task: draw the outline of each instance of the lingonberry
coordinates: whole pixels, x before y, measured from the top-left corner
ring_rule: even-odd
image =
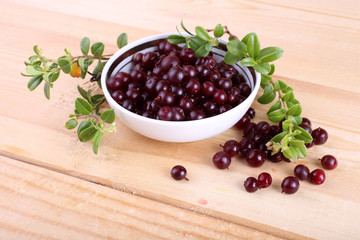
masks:
[[[246,159],[248,164],[253,167],[258,167],[264,164],[266,157],[264,153],[258,149],[254,149],[249,152],[248,153]]]
[[[334,156],[330,155],[326,155],[324,156],[320,159],[318,160],[321,160],[321,163],[324,168],[324,169],[331,170],[336,168],[338,164],[338,162],[336,158]]]
[[[192,120],[199,120],[205,118],[206,116],[202,110],[198,109],[197,110],[193,110],[189,112],[189,119]]]
[[[307,125],[311,128],[311,122],[308,118],[304,117],[302,119],[302,124],[306,124]]]
[[[257,178],[258,182],[259,188],[265,188],[269,187],[272,183],[272,178],[270,174],[266,172],[261,172],[263,173],[259,174],[258,179]]]
[[[316,145],[320,145],[324,144],[327,140],[328,138],[328,134],[326,130],[320,127],[312,131],[312,134],[311,134],[313,138],[315,146]]]
[[[257,191],[259,189],[258,180],[256,178],[252,177],[248,177],[244,182],[244,186],[246,190],[246,191],[251,193]]]
[[[238,154],[240,149],[239,143],[235,140],[229,140],[226,142],[225,143],[223,147],[223,151],[227,153],[232,157]]]
[[[183,179],[188,180],[187,176],[186,178],[187,172],[187,171],[184,167],[180,165],[178,165],[174,166],[171,170],[171,176],[176,180],[181,180]]]
[[[323,183],[325,181],[326,177],[325,172],[321,169],[316,169],[310,173],[310,179],[311,183],[316,184],[314,185],[319,185]]]
[[[248,139],[244,138],[239,142],[240,154],[241,152],[242,156],[246,157],[249,152],[254,149],[254,146]]]
[[[212,160],[214,165],[218,168],[220,169],[224,169],[228,168],[231,163],[231,156],[227,153],[223,151],[219,152],[218,152],[214,155]]]
[[[280,152],[277,153],[270,156],[272,157],[270,159],[271,161],[276,163],[282,161],[283,159],[283,154]]]
[[[180,51],[180,58],[181,62],[185,65],[187,64],[191,64],[191,65],[195,63],[196,59],[195,53],[193,49],[189,48],[185,48]]]
[[[202,95],[208,97],[212,96],[215,91],[215,89],[216,89],[214,84],[213,83],[209,81],[206,81],[202,83],[201,87],[201,91]]]
[[[246,124],[243,130],[244,136],[246,136],[250,134],[251,132],[255,130],[256,124],[252,122],[248,122],[250,123]]]
[[[220,89],[219,89],[215,90],[215,91],[213,95],[213,99],[216,104],[224,104],[227,100],[227,95],[225,91]]]
[[[284,179],[281,184],[282,192],[283,193],[289,194],[293,194],[297,192],[299,188],[299,182],[297,178],[292,176],[289,176]]]
[[[269,134],[270,130],[270,124],[264,121],[259,122],[256,126],[255,131],[262,135],[266,135]]]
[[[240,128],[241,129],[243,129],[249,122],[250,124],[251,118],[248,114],[247,114],[245,114],[236,124],[236,126]]]
[[[307,167],[304,165],[301,164],[297,165],[294,169],[294,173],[295,177],[296,177],[300,180],[307,180],[309,177],[310,172],[308,167]]]
[[[256,113],[254,109],[250,107],[247,111],[246,113],[250,116],[251,120],[252,119],[254,118]],[[238,75],[236,76],[240,76],[242,75]]]
[[[172,119],[173,115],[172,108],[168,106],[165,106],[161,108],[160,109],[158,113],[158,118],[161,120],[170,121]]]

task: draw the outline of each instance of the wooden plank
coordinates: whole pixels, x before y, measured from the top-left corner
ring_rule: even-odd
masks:
[[[122,25],[116,24],[118,15],[110,14],[112,20],[105,18],[101,20],[89,11],[93,9],[102,9],[100,13],[106,12],[102,6],[92,1],[87,11],[77,9],[82,17],[71,16],[73,9],[69,8],[70,14],[61,8],[70,2],[64,1],[51,9],[45,2],[42,11],[37,4],[30,7],[1,2],[0,13],[4,19],[0,23],[1,31],[10,33],[0,40],[0,52],[5,58],[0,59],[0,63],[7,71],[2,72],[0,84],[0,102],[5,103],[0,105],[0,137],[0,153],[15,158],[132,193],[264,231],[287,238],[302,238],[302,236],[331,239],[348,238],[358,238],[360,182],[358,158],[360,146],[360,131],[357,126],[360,121],[358,99],[359,88],[354,83],[359,70],[355,62],[359,36],[353,33],[358,30],[358,22],[351,12],[341,11],[339,16],[328,15],[323,19],[323,12],[293,9],[264,3],[248,3],[236,6],[227,1],[224,9],[213,3],[212,8],[222,10],[221,22],[232,24],[236,22],[234,29],[262,33],[262,42],[282,46],[289,54],[279,61],[278,77],[290,83],[304,108],[304,115],[312,119],[315,126],[323,126],[331,133],[327,145],[311,148],[309,156],[304,162],[312,169],[321,167],[316,159],[325,154],[333,154],[340,159],[339,169],[327,173],[328,177],[324,185],[318,187],[303,182],[297,195],[289,196],[280,194],[280,182],[286,176],[292,174],[293,165],[284,163],[276,165],[268,162],[260,169],[249,168],[243,161],[234,160],[229,171],[219,171],[212,166],[211,157],[219,149],[218,145],[231,138],[239,139],[242,132],[233,128],[216,137],[195,143],[181,144],[170,144],[147,139],[133,132],[118,122],[119,132],[103,142],[98,157],[91,154],[90,144],[80,144],[73,132],[63,128],[66,117],[73,109],[73,102],[77,94],[74,86],[80,81],[65,77],[57,82],[50,102],[45,100],[40,89],[34,94],[25,89],[26,81],[18,75],[24,68],[22,64],[24,57],[31,55],[32,44],[39,43],[49,56],[59,56],[64,47],[76,50],[81,37],[87,35],[96,41],[104,41],[110,53],[116,49],[114,40],[120,31],[128,32],[132,40],[160,31],[172,31],[180,15],[166,16],[158,7],[146,30],[141,22],[122,21]],[[242,182],[249,176],[257,176],[262,171],[271,172],[275,181],[272,187],[255,194],[247,194],[242,187]],[[169,171],[174,164],[185,165],[189,173],[190,182],[175,182],[169,176]],[[340,38],[347,39],[340,49],[346,59],[338,64],[333,61],[335,55],[326,48],[335,45]],[[210,25],[215,20],[191,14],[189,25],[200,24]],[[257,114],[255,121],[265,120],[266,106],[254,104]],[[325,46],[317,47],[319,41],[330,32],[332,37],[325,41]],[[249,18],[249,22],[243,23],[235,11],[239,11]],[[265,17],[259,14],[268,9],[272,10]],[[121,10],[131,12],[130,3]],[[239,7],[228,14],[226,10],[231,7]],[[121,9],[117,4],[106,10]],[[268,22],[274,22],[274,29],[268,28]],[[168,20],[162,25],[159,17]],[[342,13],[351,17],[343,19]],[[303,23],[302,18],[310,19]],[[285,28],[286,38],[282,35]],[[328,211],[335,207],[337,211]],[[275,17],[281,13],[283,17]]]
[[[241,238],[252,239],[281,239],[274,236],[238,225],[209,217],[154,201],[118,191],[99,185],[24,163],[8,158],[0,156],[0,191],[1,195],[0,202],[0,239],[7,239],[143,239],[237,239]]]

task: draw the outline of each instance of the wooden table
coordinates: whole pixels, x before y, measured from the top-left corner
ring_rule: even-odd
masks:
[[[80,0],[76,1],[4,0],[0,2],[0,50],[1,54],[0,113],[0,239],[282,239],[360,239],[360,109],[359,105],[360,47],[360,5],[359,1],[228,1],[112,1]],[[24,69],[23,61],[32,54],[32,46],[38,43],[48,57],[60,57],[65,47],[80,55],[79,42],[84,35],[94,41],[102,41],[106,44],[105,53],[116,52],[116,38],[120,32],[128,32],[130,42],[152,34],[174,31],[181,19],[192,29],[199,24],[210,28],[219,23],[228,26],[232,32],[240,36],[252,31],[257,33],[263,46],[280,46],[286,52],[277,63],[276,77],[294,87],[296,96],[303,105],[303,115],[311,119],[314,127],[321,126],[329,132],[329,141],[324,145],[311,148],[306,159],[298,161],[313,169],[321,167],[318,158],[326,154],[335,155],[339,161],[338,169],[326,172],[327,178],[323,185],[317,186],[302,181],[299,191],[293,195],[281,194],[280,183],[283,178],[292,174],[295,164],[266,162],[261,168],[250,168],[239,158],[234,160],[229,170],[221,171],[213,167],[211,160],[213,154],[220,149],[218,145],[229,139],[240,139],[241,131],[234,128],[210,139],[192,143],[165,143],[142,137],[126,127],[117,119],[118,132],[103,141],[98,156],[92,153],[90,144],[79,143],[74,132],[64,128],[67,117],[73,110],[77,83],[91,88],[87,81],[63,76],[56,82],[49,102],[43,97],[42,88],[31,92],[26,89],[27,78],[20,76]],[[246,193],[241,183],[249,176],[256,176],[263,171],[271,172],[274,180],[271,187],[252,194]],[[169,170],[176,164],[185,165],[190,181],[174,181],[169,175]],[[254,122],[265,120],[267,106],[254,103],[257,114]]]

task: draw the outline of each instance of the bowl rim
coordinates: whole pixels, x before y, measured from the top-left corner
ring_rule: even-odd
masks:
[[[106,82],[109,70],[112,64],[124,53],[132,48],[145,42],[161,39],[166,39],[170,35],[179,33],[175,32],[167,32],[169,33],[164,33],[152,35],[142,38],[130,43],[123,47],[113,54],[110,58],[106,63],[103,69],[101,77],[101,84],[104,95],[110,106],[116,106],[116,108],[123,113],[142,121],[157,125],[163,125],[176,127],[180,127],[185,125],[194,124],[204,124],[212,122],[214,118],[218,118],[220,116],[225,117],[232,114],[236,109],[240,108],[244,105],[246,101],[250,101],[252,99],[252,95],[256,95],[259,89],[261,76],[256,70],[255,72],[255,78],[250,72],[250,74],[254,80],[254,87],[252,90],[250,95],[242,102],[235,107],[223,113],[197,120],[172,121],[168,121],[149,118],[140,115],[136,113],[130,111],[126,109],[119,104],[112,98],[108,89],[107,90]],[[226,45],[228,41],[223,39],[219,38],[219,42]],[[185,33],[180,33],[186,36],[189,36],[189,34]]]

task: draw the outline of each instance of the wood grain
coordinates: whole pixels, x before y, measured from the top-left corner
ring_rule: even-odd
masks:
[[[295,3],[262,1],[162,1],[150,4],[146,1],[121,2],[108,0],[107,4],[95,1],[62,1],[56,4],[40,1],[14,1],[0,1],[0,30],[7,34],[0,39],[0,51],[1,55],[0,64],[7,71],[2,71],[0,85],[0,154],[79,178],[140,196],[139,201],[146,198],[192,211],[227,221],[281,237],[296,239],[307,237],[326,239],[359,239],[360,189],[360,131],[358,127],[360,120],[358,98],[360,90],[358,86],[360,42],[359,3],[351,0],[348,4],[332,1],[326,4],[320,1],[299,1]],[[116,51],[115,39],[120,32],[128,32],[131,41],[155,33],[172,31],[182,17],[189,26],[199,25],[212,26],[219,22],[226,24],[238,35],[253,31],[258,33],[264,46],[272,45],[281,46],[285,51],[283,58],[277,62],[276,76],[294,87],[296,96],[301,102],[306,116],[312,119],[314,127],[322,126],[328,130],[330,137],[326,145],[310,148],[308,157],[301,161],[313,169],[321,167],[316,159],[328,153],[337,156],[340,162],[337,170],[327,172],[327,181],[320,187],[304,182],[297,194],[290,196],[280,194],[280,183],[283,178],[292,174],[293,164],[282,163],[277,165],[268,162],[259,169],[250,168],[239,158],[234,159],[229,171],[219,171],[212,166],[211,159],[213,153],[220,150],[218,145],[229,139],[241,139],[241,131],[233,128],[213,138],[193,143],[173,144],[156,141],[138,135],[117,121],[118,133],[107,138],[102,144],[99,155],[93,156],[90,144],[79,143],[73,131],[68,131],[63,127],[69,113],[73,111],[74,100],[77,95],[75,86],[79,83],[88,87],[92,85],[64,76],[55,83],[50,102],[44,98],[40,88],[30,93],[26,88],[26,79],[18,74],[24,70],[23,61],[30,55],[33,44],[40,44],[47,56],[59,56],[65,47],[77,51],[80,38],[87,35],[94,41],[104,41],[107,54]],[[246,193],[241,184],[249,176],[257,176],[262,170],[273,174],[274,182],[271,188],[252,194]],[[174,164],[183,164],[188,170],[190,182],[175,182],[169,176],[169,171]],[[47,237],[47,230],[31,231],[8,224],[6,228],[14,232],[22,230],[27,231],[34,238]],[[257,110],[256,122],[264,120],[267,107],[255,103],[253,107]],[[72,179],[76,188],[81,189],[87,181]],[[29,219],[13,213],[14,222]],[[99,191],[122,193],[99,186]],[[111,225],[111,219],[103,219],[102,226]],[[87,219],[86,215],[75,215],[78,220]],[[60,219],[60,224],[67,224],[68,218]],[[1,210],[11,212],[11,204]],[[59,191],[67,191],[60,182]],[[31,192],[29,198],[36,196],[37,192]],[[3,199],[12,203],[9,195]],[[340,61],[334,61],[339,55],[343,56]],[[22,210],[29,215],[34,212]],[[39,213],[38,219],[46,217]],[[103,197],[99,202],[107,203]]]
[[[202,215],[154,201],[118,191],[99,185],[24,163],[8,158],[0,156],[0,189],[2,197],[0,199],[0,239],[7,239],[134,239],[237,239],[241,238],[254,239],[281,239],[274,236],[238,225]]]

